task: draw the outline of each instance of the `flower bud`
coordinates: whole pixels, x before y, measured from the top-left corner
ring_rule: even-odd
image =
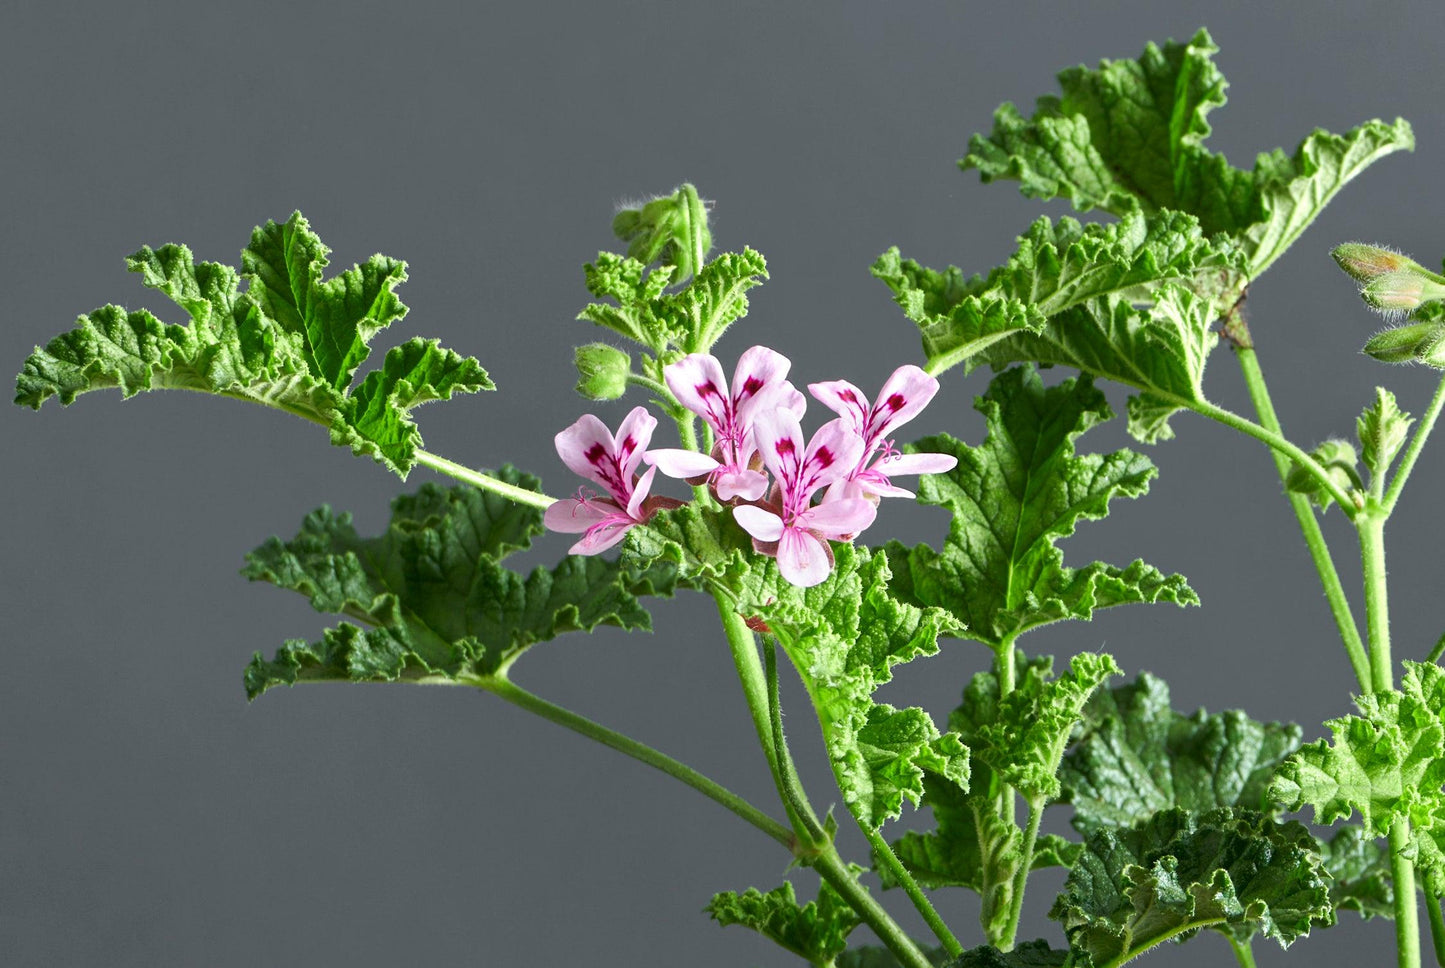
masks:
[[[1440,345],[1445,341],[1445,324],[1430,322],[1421,322],[1384,330],[1367,342],[1363,349],[1364,353],[1381,362],[1392,363],[1427,362],[1433,366],[1445,366],[1445,346]]]
[[[626,352],[604,343],[594,343],[578,347],[575,352],[575,364],[580,376],[576,389],[584,398],[596,401],[614,400],[623,396],[631,369],[630,357]]]
[[[1424,303],[1445,299],[1445,287],[1417,268],[1383,273],[1367,283],[1360,293],[1367,304],[1374,308],[1390,312],[1411,312],[1421,307]]]
[[[1342,270],[1358,282],[1367,283],[1385,274],[1405,270],[1424,270],[1407,256],[1384,247],[1359,243],[1345,243],[1332,250],[1331,255]]]

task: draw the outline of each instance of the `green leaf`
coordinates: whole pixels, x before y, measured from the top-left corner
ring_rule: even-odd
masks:
[[[1430,823],[1432,809],[1442,802],[1441,784],[1445,781],[1445,732],[1440,719],[1445,703],[1445,671],[1434,665],[1406,661],[1401,690],[1375,693],[1355,699],[1361,714],[1327,721],[1333,735],[1333,744],[1323,739],[1301,748],[1282,765],[1268,794],[1291,811],[1311,805],[1316,824],[1329,825],[1358,811],[1364,831],[1371,837],[1384,836],[1402,818]]]
[[[1006,953],[990,946],[981,946],[964,952],[956,959],[948,964],[945,968],[1087,968],[1087,960],[1074,959],[1068,951],[1055,950],[1045,941],[1041,939],[1020,944],[1011,951]]]
[[[798,905],[792,882],[786,882],[765,894],[752,887],[741,894],[726,892],[716,894],[704,911],[723,926],[741,925],[759,933],[815,966],[832,966],[836,957],[845,950],[847,936],[862,922],[853,908],[824,880],[820,885],[817,899],[802,906]]]
[[[1300,746],[1301,730],[1293,724],[1256,722],[1237,710],[1210,714],[1201,709],[1188,717],[1172,709],[1167,684],[1145,672],[1132,683],[1095,693],[1086,709],[1084,727],[1063,759],[1060,771],[1065,801],[1074,804],[1073,826],[1086,834],[1102,827],[1128,827],[1144,821],[1158,811],[1175,808],[1198,814],[1222,807],[1267,808],[1267,789],[1277,767]]]
[[[695,249],[705,256],[711,245],[711,235],[707,222],[707,206],[702,202],[692,184],[684,184],[669,195],[654,198],[633,207],[623,207],[614,218],[612,228],[617,238],[629,243],[627,256],[646,264],[658,263],[675,269],[678,282],[690,278],[698,268],[694,263]]]
[[[1357,418],[1357,436],[1361,446],[1362,457],[1371,474],[1377,477],[1386,474],[1393,461],[1405,444],[1413,418],[1398,407],[1393,393],[1381,387],[1376,387],[1376,401]]]
[[[1075,67],[1059,74],[1061,95],[1039,98],[1033,118],[1026,118],[1010,103],[999,107],[990,136],[975,135],[960,167],[978,169],[984,181],[1016,179],[1025,195],[1038,198],[1067,197],[1080,212],[1098,208],[1117,214],[1173,210],[1194,214],[1206,234],[1226,233],[1246,256],[1248,277],[1258,277],[1304,230],[1345,183],[1378,159],[1399,149],[1413,150],[1413,136],[1408,123],[1371,121],[1341,136],[1317,130],[1306,137],[1291,157],[1278,150],[1258,156],[1253,171],[1238,170],[1203,145],[1211,131],[1206,115],[1225,103],[1226,81],[1211,59],[1218,49],[1203,29],[1188,43],[1149,44],[1138,60],[1103,61],[1097,70]]]
[[[1329,439],[1320,444],[1311,451],[1311,456],[1326,472],[1335,485],[1345,492],[1363,491],[1365,486],[1357,471],[1358,457],[1353,445],[1346,441],[1338,439]],[[1289,491],[1306,495],[1310,500],[1323,511],[1334,503],[1333,497],[1320,480],[1310,473],[1301,465],[1295,464],[1286,478],[1285,487]]]
[[[938,553],[925,544],[910,548],[893,541],[887,547],[897,596],[914,604],[943,607],[968,628],[967,636],[997,649],[1027,630],[1064,619],[1089,619],[1095,609],[1128,603],[1165,601],[1197,605],[1197,598],[1180,575],[1167,576],[1139,560],[1124,568],[1098,563],[1079,569],[1067,567],[1055,542],[1072,534],[1078,521],[1103,518],[1113,497],[1143,495],[1156,469],[1146,457],[1125,450],[1106,455],[1076,456],[1073,444],[1080,435],[1112,415],[1103,396],[1086,377],[1045,388],[1035,371],[1025,366],[998,375],[975,405],[987,419],[988,437],[976,448],[942,435],[921,440],[915,449],[952,454],[960,462],[952,472],[923,477],[919,487],[919,501],[948,508],[953,516],[947,541]]]
[[[185,389],[228,396],[286,411],[330,428],[332,441],[372,457],[404,478],[413,465],[422,440],[408,412],[420,403],[494,387],[477,361],[440,348],[435,342],[415,339],[389,352],[382,367],[349,392],[354,373],[369,353],[368,342],[383,328],[407,313],[393,289],[406,278],[405,263],[378,255],[331,278],[323,278],[329,252],[298,211],[283,225],[271,222],[257,229],[241,257],[247,286],[234,268],[195,260],[186,246],[144,247],[126,261],[147,286],[163,293],[188,313],[190,326],[167,325],[145,310],[129,311],[111,304],[79,318],[75,328],[34,351],[18,378],[15,402],[37,408],[52,395],[68,406],[80,393],[115,387],[126,397],[147,389]]]
[[[1037,665],[1027,667],[1013,691],[1000,700],[997,720],[980,728],[974,754],[989,764],[998,776],[1030,801],[1051,801],[1059,797],[1060,787],[1057,771],[1070,737],[1092,693],[1110,676],[1123,674],[1110,655],[1095,653],[1080,653],[1071,660],[1069,671],[1056,679],[1042,673]]]
[[[904,799],[917,806],[923,796],[925,774],[933,774],[961,788],[968,783],[967,751],[954,733],[942,734],[925,711],[915,708],[900,709],[871,700],[875,689],[892,678],[892,667],[920,656],[936,654],[938,635],[958,631],[956,623],[941,609],[915,607],[895,600],[888,587],[890,572],[884,555],[841,543],[834,548],[835,569],[822,584],[800,589],[783,579],[774,561],[753,556],[743,571],[731,580],[741,614],[754,626],[777,638],[800,674],[818,712],[822,733],[843,798],[860,822],[875,828],[900,815]]]
[[[1376,916],[1394,919],[1394,896],[1388,852],[1378,840],[1367,835],[1360,826],[1347,825],[1339,828],[1330,839],[1319,844],[1322,865],[1330,875],[1330,899],[1334,910],[1356,910],[1366,920]]]
[[[747,291],[769,278],[764,257],[747,247],[741,253],[723,253],[704,265],[686,286],[672,293],[666,290],[673,277],[673,266],[664,266],[648,271],[644,262],[604,252],[585,268],[587,289],[595,296],[615,302],[589,304],[577,317],[610,329],[649,348],[657,355],[707,352],[730,324],[746,314],[748,307]]]
[[[1090,836],[1049,916],[1061,922],[1075,952],[1086,953],[1098,963],[1120,964],[1164,940],[1184,941],[1206,926],[1243,943],[1258,932],[1285,945],[1308,932],[1313,922],[1331,923],[1327,879],[1309,831],[1296,821],[1281,824],[1258,812],[1221,809],[1198,816],[1176,809],[1163,811],[1131,829],[1102,829]]]
[[[501,566],[503,556],[526,547],[541,529],[541,512],[474,488],[425,486],[417,494],[396,499],[388,531],[376,538],[359,538],[348,516],[323,507],[307,516],[298,535],[287,543],[273,538],[248,556],[244,576],[304,593],[318,611],[344,615],[373,626],[364,630],[348,623],[327,631],[321,641],[289,640],[271,662],[257,655],[245,673],[248,694],[252,699],[271,686],[312,679],[383,680],[442,678],[463,681],[495,675],[508,667],[530,646],[569,631],[589,631],[602,624],[650,631],[650,617],[637,597],[672,594],[677,571],[665,561],[646,567],[571,555],[553,569],[538,568],[525,576]],[[536,490],[538,480],[506,466],[495,475],[507,483]]]
[[[1149,302],[1151,292],[1167,281],[1199,288],[1218,285],[1218,275],[1236,272],[1238,261],[1228,247],[1206,241],[1193,217],[1168,211],[1151,217],[1131,211],[1117,224],[1084,224],[1065,218],[1055,224],[1042,217],[1018,240],[1018,249],[1006,265],[968,280],[953,266],[942,274],[900,258],[897,248],[886,253],[873,265],[873,274],[888,285],[905,314],[921,328],[928,371],[937,374],[980,353],[989,346],[1015,332],[1040,332],[1049,318],[1093,300],[1124,296],[1133,303]]]
[[[899,962],[889,950],[880,946],[865,946],[849,949],[841,953],[835,961],[836,968],[901,968]],[[932,965],[942,968],[950,963],[945,949],[938,947],[929,948],[920,944],[921,949]]]

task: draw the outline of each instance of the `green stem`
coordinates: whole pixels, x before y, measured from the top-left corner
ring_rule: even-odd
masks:
[[[1445,968],[1445,920],[1442,916],[1440,898],[1432,892],[1428,886],[1424,886],[1423,890],[1435,957],[1438,966]]]
[[[1391,829],[1389,838],[1394,897],[1398,968],[1420,968],[1421,962],[1417,895],[1413,863],[1402,854],[1410,846],[1409,823],[1403,819],[1396,822]]]
[[[885,866],[908,895],[923,918],[951,958],[959,956],[963,950],[961,944],[943,921],[912,875],[902,863],[878,830],[874,830],[865,824],[859,823],[860,828],[869,842],[875,858]]]
[[[567,728],[657,769],[695,789],[734,813],[784,846],[792,848],[793,832],[743,798],[695,770],[649,746],[539,697],[518,686],[504,676],[480,677],[471,683],[517,706]]]
[[[1015,875],[1005,938],[1007,945],[1003,950],[1012,950],[1016,937],[1021,915],[1026,884],[1030,871],[1038,833],[1045,802],[1042,798],[1028,798],[1028,819],[1021,851],[1019,867]]]
[[[1392,512],[1407,479],[1425,443],[1445,404],[1445,378],[1442,379],[1428,408],[1416,428],[1414,436],[1408,448],[1403,456],[1382,502],[1383,511],[1387,517]]]
[[[482,489],[494,492],[515,502],[543,509],[556,502],[556,498],[509,484],[463,466],[424,450],[416,450],[417,463]]]
[[[834,849],[830,844],[829,849],[812,861],[812,865],[875,932],[879,938],[905,968],[931,968],[929,960],[911,939],[862,885],[853,876]]]
[[[691,248],[692,266],[692,275],[695,277],[702,267],[706,256],[706,248],[703,235],[703,228],[706,224],[706,213],[702,202],[694,186],[686,182],[681,188],[685,198],[688,221],[688,237]],[[672,280],[676,283],[684,280]]]
[[[780,799],[786,804],[787,798],[780,779],[780,772],[768,709],[766,680],[752,631],[723,594],[715,593],[714,598],[755,729],[777,787]]]
[[[1320,578],[1328,604],[1354,672],[1363,692],[1367,694],[1372,691],[1372,681],[1367,653],[1356,622],[1318,521],[1306,496],[1286,490],[1285,494],[1296,517],[1312,561]],[[1282,435],[1282,429],[1268,392],[1255,350],[1249,346],[1239,346],[1236,352],[1248,391],[1262,425],[1273,433]],[[1292,468],[1289,460],[1276,450],[1271,452],[1282,485]]]
[[[1445,655],[1445,634],[1442,634],[1435,646],[1429,654],[1425,661],[1428,664],[1437,662],[1443,653]]]
[[[1238,941],[1230,935],[1225,935],[1239,965],[1243,968],[1256,968],[1256,963],[1252,953],[1252,942],[1248,940]]]
[[[644,375],[633,372],[627,375],[627,383],[642,387],[650,391],[659,402],[669,407],[677,407],[675,399],[668,388],[662,383]]]
[[[1391,651],[1384,543],[1384,516],[1373,509],[1356,520],[1361,549],[1370,655],[1374,691],[1382,693],[1393,689],[1393,668]]]
[[[778,766],[780,782],[790,814],[800,822],[808,851],[815,853],[825,848],[830,842],[828,835],[814,813],[803,792],[801,782],[787,746],[782,726],[776,654],[776,645],[766,641],[763,648],[771,730],[774,750],[774,760]]]

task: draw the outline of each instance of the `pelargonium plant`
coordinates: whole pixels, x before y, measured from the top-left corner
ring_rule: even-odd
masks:
[[[194,260],[186,246],[142,247],[127,265],[190,317],[186,326],[108,304],[26,360],[15,401],[32,407],[99,389],[186,389],[261,404],[323,425],[332,439],[405,478],[417,465],[454,479],[397,498],[387,530],[365,538],[329,507],[308,514],[292,540],[269,539],[247,557],[246,576],[305,594],[317,610],[347,619],[246,667],[246,694],[317,680],[471,685],[657,768],[717,802],[773,841],[796,866],[782,885],[718,893],[705,908],[716,921],[757,931],[813,966],[1119,967],[1165,942],[1214,935],[1247,967],[1258,937],[1286,945],[1350,912],[1395,919],[1398,965],[1420,965],[1422,900],[1437,962],[1445,966],[1445,674],[1436,663],[1445,645],[1397,669],[1391,651],[1383,530],[1445,401],[1445,382],[1416,420],[1382,387],[1357,420],[1354,437],[1305,447],[1287,438],[1272,406],[1246,313],[1246,294],[1347,182],[1381,157],[1414,146],[1405,121],[1308,134],[1293,153],[1265,152],[1245,171],[1207,148],[1208,114],[1226,100],[1209,34],[1067,72],[1029,115],[1006,103],[960,164],[1040,199],[1064,198],[1097,221],[1038,218],[1003,264],[980,275],[928,269],[890,249],[872,268],[922,335],[922,367],[903,359],[875,395],[835,373],[800,373],[768,346],[717,352],[768,271],[753,249],[713,254],[705,206],[690,184],[616,216],[626,254],[603,252],[584,271],[594,301],[579,314],[611,338],[578,348],[579,392],[588,400],[640,399],[615,428],[589,412],[555,434],[558,458],[583,483],[554,499],[535,476],[507,465],[478,472],[426,450],[412,413],[421,404],[494,388],[480,362],[420,337],[401,343],[358,380],[377,334],[407,313],[395,292],[407,267],[384,255],[327,277],[327,249],[300,214],[256,228],[237,268]],[[1111,656],[1085,651],[1059,663],[1021,648],[1027,631],[1125,604],[1199,604],[1185,579],[1145,563],[1066,565],[1060,542],[1119,498],[1144,496],[1156,467],[1139,451],[1079,452],[1080,439],[1114,415],[1096,380],[1126,387],[1128,432],[1145,445],[1172,439],[1185,411],[1222,423],[1269,448],[1359,685],[1358,714],[1327,722],[1332,738],[1302,745],[1301,728],[1225,712],[1175,712],[1165,683],[1145,673],[1126,683]],[[514,681],[513,668],[538,643],[600,626],[649,629],[649,608],[683,590],[712,598],[778,802],[756,805],[674,758],[529,692]],[[1445,277],[1384,246],[1348,242],[1334,253],[1369,305],[1395,317],[1364,349],[1374,359],[1445,368]],[[818,810],[796,771],[780,708],[780,665],[803,683],[847,814],[871,845],[868,857],[843,858],[834,842],[839,818]],[[874,699],[895,667],[971,641],[993,654],[946,720]],[[983,439],[896,436],[934,397],[941,377],[978,380]],[[1364,569],[1364,627],[1353,614],[1318,522],[1332,506],[1357,530]],[[952,522],[935,544],[866,543],[890,521],[884,498],[911,498],[947,510]],[[1019,942],[1019,919],[1032,871],[1065,868],[1055,939]],[[1256,410],[1252,416],[1220,408],[1205,395],[1204,368],[1220,342],[1231,345]],[[521,575],[505,559],[535,543],[571,547],[556,565]],[[953,889],[979,895],[979,924],[949,924]],[[907,804],[932,811],[933,829],[889,836]],[[1040,833],[1051,806],[1068,805],[1075,837]],[[913,937],[894,916],[897,904],[915,907],[928,933]],[[797,900],[804,868],[818,875],[815,900]],[[659,419],[675,426],[678,446],[655,446]],[[851,932],[866,923],[879,944],[850,945]],[[1323,834],[1288,816],[1308,806]]]

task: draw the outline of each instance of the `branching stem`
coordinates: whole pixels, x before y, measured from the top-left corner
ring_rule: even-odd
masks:
[[[1394,507],[1419,455],[1445,404],[1445,378],[1442,378],[1428,408],[1422,416],[1412,439],[1397,468],[1382,502],[1382,506],[1386,516],[1393,512]]]
[[[416,450],[417,463],[482,489],[496,493],[515,502],[543,509],[547,508],[558,499],[551,496],[512,485],[441,457],[424,450]]]

